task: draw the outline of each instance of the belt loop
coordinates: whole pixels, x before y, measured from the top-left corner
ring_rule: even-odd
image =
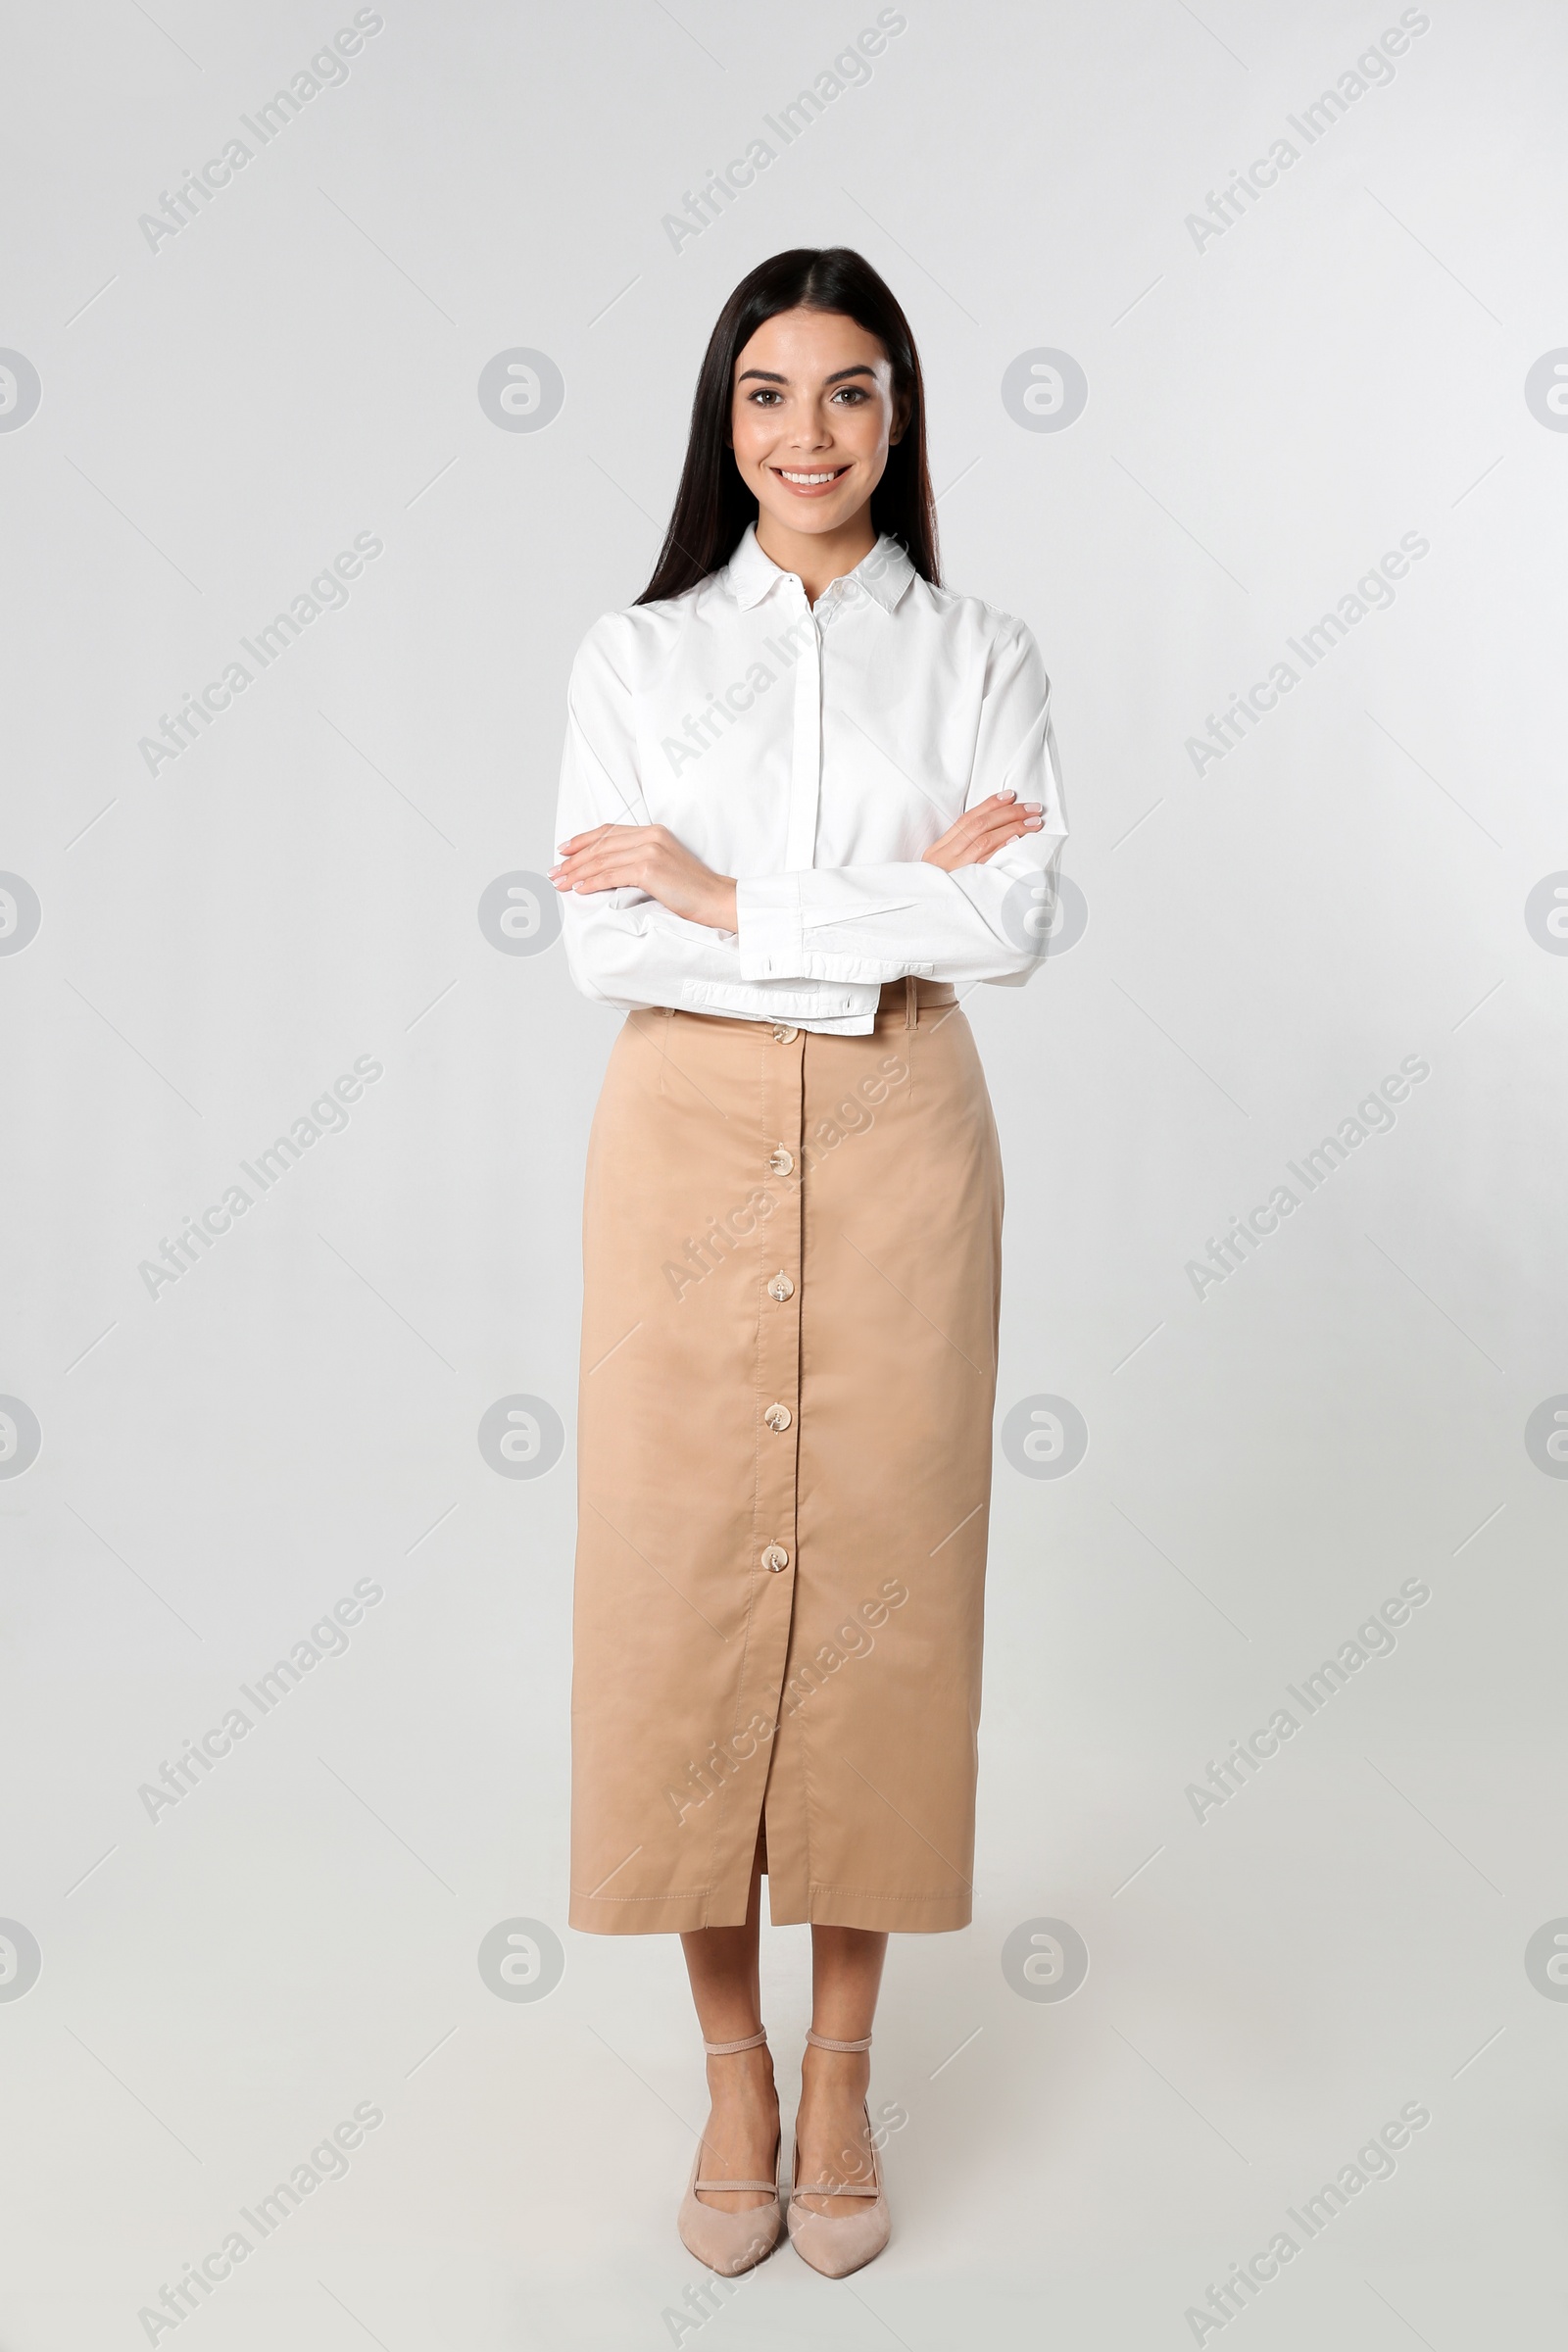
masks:
[[[912,1030],[917,1027],[917,981],[913,975],[906,975],[906,1029]]]

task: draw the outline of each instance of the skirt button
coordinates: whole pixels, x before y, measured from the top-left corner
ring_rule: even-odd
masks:
[[[782,1546],[773,1544],[761,1553],[761,1563],[766,1569],[776,1572],[785,1569],[789,1563],[789,1552]]]
[[[794,1156],[784,1146],[778,1146],[770,1155],[767,1163],[772,1172],[781,1175],[787,1174],[794,1169]]]
[[[763,1416],[766,1425],[775,1433],[781,1434],[791,1426],[793,1416],[789,1408],[781,1403],[774,1403],[767,1408]]]
[[[795,1285],[786,1272],[780,1270],[772,1279],[767,1286],[768,1295],[777,1302],[781,1303],[786,1301],[793,1296]]]
[[[800,1033],[798,1027],[780,1024],[774,1026],[772,1033],[775,1042],[782,1044],[794,1043]]]

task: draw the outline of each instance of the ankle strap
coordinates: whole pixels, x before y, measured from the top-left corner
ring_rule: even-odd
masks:
[[[733,2054],[761,2045],[766,2041],[766,2028],[761,2028],[750,2035],[740,2039],[721,2042],[704,2041],[705,2052],[710,2055]]]
[[[861,2039],[852,2040],[834,2039],[820,2035],[813,2030],[808,2029],[806,2037],[808,2044],[818,2048],[840,2052],[859,2052],[869,2049],[873,2038],[869,2034]]]

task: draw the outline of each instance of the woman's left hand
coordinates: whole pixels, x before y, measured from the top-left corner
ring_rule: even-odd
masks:
[[[562,861],[551,870],[550,878],[560,892],[594,893],[620,887],[637,887],[679,917],[721,931],[737,930],[736,881],[710,871],[664,827],[607,824],[570,838],[561,846]]]

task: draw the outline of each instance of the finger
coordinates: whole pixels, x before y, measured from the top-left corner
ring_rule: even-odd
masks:
[[[605,825],[601,833],[586,834],[580,849],[570,849],[552,872],[579,872],[585,863],[612,858],[623,864],[629,858],[648,858],[638,834],[627,839],[624,825]]]
[[[1011,812],[1003,820],[994,820],[978,829],[972,840],[993,848],[1006,841],[1017,838],[1027,831],[1039,828],[1041,819],[1024,817],[1021,813]]]
[[[557,845],[559,853],[571,854],[601,841],[608,836],[615,836],[623,840],[629,837],[646,833],[650,829],[620,823],[607,822],[570,838]]]
[[[994,857],[1003,849],[1040,828],[1041,819],[1020,819],[1010,826],[990,829],[970,847],[966,855],[969,862],[983,862]]]
[[[1036,815],[1043,811],[1043,803],[1019,802],[1011,790],[995,795],[965,811],[955,827],[955,831],[965,824],[986,826],[1018,815]]]
[[[574,890],[599,890],[636,882],[635,860],[608,855],[573,860],[564,869],[560,878],[564,887]]]
[[[661,867],[645,854],[613,843],[601,848],[569,862],[565,876],[568,887],[580,890],[597,890],[626,886],[642,889],[656,896]]]
[[[1020,806],[1016,806],[988,820],[984,830],[1008,829],[1033,829],[1042,825],[1043,817],[1040,811],[1027,809]]]
[[[1009,822],[1023,810],[1039,808],[1037,804],[1019,804],[1011,790],[994,795],[964,812],[943,838],[945,842],[961,845],[981,836],[998,823]]]
[[[549,876],[559,888],[569,890],[596,889],[616,886],[618,881],[630,878],[625,869],[636,860],[611,849],[581,853],[562,862]]]
[[[957,821],[941,838],[940,847],[958,849],[966,847],[984,834],[988,820],[986,811],[982,808],[967,813]]]

